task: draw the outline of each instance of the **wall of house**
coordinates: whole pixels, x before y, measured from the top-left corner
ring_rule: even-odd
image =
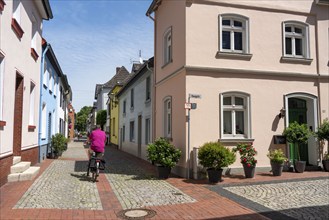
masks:
[[[113,100],[111,100],[110,105],[110,111],[111,115],[110,126],[111,130],[110,131],[110,139],[111,143],[117,146],[118,146],[119,142],[118,143],[119,131],[119,124],[118,126],[119,120],[119,114],[118,116],[119,107],[118,103],[114,103]],[[113,90],[111,91],[116,95],[121,88],[121,86],[115,86]],[[113,119],[115,121],[115,125],[113,128]]]
[[[185,54],[186,50],[185,41],[185,1],[162,1],[161,5],[155,13],[156,24],[155,43],[156,41],[155,49],[156,47],[155,57],[156,61],[155,64],[155,68],[157,69],[156,82],[160,81],[182,67],[185,63]],[[164,44],[163,38],[166,30],[172,26],[172,62],[164,66],[163,46]]]
[[[13,13],[13,1],[5,1],[6,4],[0,18],[0,50],[4,57],[4,70],[3,107],[3,118],[0,120],[6,122],[5,126],[0,127],[0,163],[1,167],[10,165],[5,158],[13,154],[14,107],[15,99],[15,94],[16,72],[20,74],[23,78],[23,107],[21,145],[21,151],[37,151],[38,143],[38,121],[39,115],[40,77],[41,35],[42,19],[33,1],[21,1],[21,27],[24,33],[21,39],[16,35],[11,26]],[[39,56],[36,60],[31,56],[31,47],[32,25],[31,21],[32,13],[35,15],[37,27],[36,42],[36,51]],[[35,96],[34,120],[33,124],[29,124],[30,102],[30,84],[32,81],[35,85]],[[33,153],[27,155],[24,159],[31,161],[33,165],[37,160],[37,154]],[[8,175],[8,167],[2,167],[6,171],[0,175]],[[29,125],[37,126],[33,129],[29,129]]]
[[[145,119],[150,117],[151,121],[151,132],[152,130],[152,99],[150,102],[146,102],[146,78],[151,75],[151,82],[153,82],[153,77],[149,71],[146,72],[124,92],[119,96],[119,145],[120,149],[133,155],[138,156],[138,144],[137,140],[138,134],[138,116],[142,116],[142,126],[141,133],[142,131],[141,142],[141,158],[147,161],[146,151],[146,147],[148,143],[145,143]],[[134,141],[130,142],[130,122],[134,120],[135,133],[135,137]],[[130,92],[133,87],[134,89],[134,108],[130,110]],[[126,101],[126,113],[127,114],[123,115],[123,102]],[[122,129],[125,125],[125,138],[126,139],[122,140]],[[152,141],[152,132],[151,133],[151,139]]]

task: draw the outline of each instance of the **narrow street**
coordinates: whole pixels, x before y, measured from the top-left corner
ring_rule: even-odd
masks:
[[[100,174],[98,182],[94,183],[86,175],[85,169],[87,165],[87,148],[83,147],[83,142],[71,142],[66,152],[57,160],[47,160],[41,164],[41,171],[38,177],[31,181],[8,183],[1,188],[1,219],[131,219],[151,216],[154,219],[291,219],[328,219],[329,215],[328,187],[329,177],[327,172],[283,173],[282,177],[274,177],[266,173],[258,173],[255,178],[249,180],[239,176],[224,177],[224,182],[214,185],[208,184],[206,180],[195,181],[172,177],[167,180],[157,180],[155,167],[147,162],[113,148],[107,146],[105,158],[107,162],[106,170]],[[137,210],[129,215],[123,212],[132,209]]]

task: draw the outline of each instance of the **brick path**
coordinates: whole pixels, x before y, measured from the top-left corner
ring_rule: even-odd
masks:
[[[154,181],[155,169],[152,165],[147,162],[112,148],[107,148],[106,153],[106,158],[108,169],[105,173],[101,173],[98,182],[93,184],[88,190],[93,190],[96,185],[101,204],[101,208],[93,207],[96,209],[91,211],[91,207],[85,207],[80,205],[74,200],[78,199],[81,203],[81,198],[72,196],[72,191],[75,195],[80,194],[70,188],[76,180],[76,186],[87,185],[91,182],[84,181],[82,169],[71,170],[62,168],[62,174],[67,177],[57,178],[57,185],[66,178],[76,178],[64,184],[60,183],[64,186],[68,184],[68,188],[63,187],[59,193],[65,201],[62,207],[53,208],[47,207],[45,201],[39,200],[38,196],[33,197],[33,193],[22,199],[26,192],[31,192],[37,189],[36,186],[43,183],[47,185],[52,184],[48,176],[48,183],[46,184],[47,178],[45,174],[58,165],[72,167],[72,163],[82,165],[86,160],[79,159],[74,155],[65,155],[65,158],[53,161],[48,159],[41,164],[41,171],[38,177],[33,181],[29,181],[13,183],[9,183],[0,188],[0,219],[118,219],[117,214],[124,208],[135,207],[123,204],[122,199],[127,198],[131,201],[138,199],[138,192],[129,192],[133,198],[125,197],[123,191],[119,194],[115,185],[126,180],[122,177],[127,177],[131,183],[136,184],[140,181],[142,187],[147,182]],[[175,192],[181,192],[188,201],[179,202],[173,202],[174,204],[161,203],[161,198],[154,196],[160,200],[158,204],[152,200],[151,206],[142,207],[156,211],[156,215],[151,219],[267,219],[267,218],[248,208],[213,191],[206,188],[209,184],[205,181],[195,181],[172,177],[165,181],[160,187],[167,187]],[[274,177],[264,173],[258,173],[254,179],[245,179],[240,176],[225,177],[223,182],[215,186],[222,186],[237,183],[256,183],[260,181],[287,180],[287,179],[328,176],[328,173],[322,172],[306,172],[302,174],[288,173],[284,173],[282,177]],[[34,197],[34,207],[39,204],[42,208],[27,208],[32,205],[26,201]],[[134,175],[141,177],[141,171],[145,176],[142,178],[135,178],[128,172],[138,172]],[[147,192],[145,188],[141,191],[151,195],[156,189],[156,187]],[[115,170],[120,173],[117,179],[114,178]],[[121,170],[115,169],[116,166],[126,167]],[[123,185],[121,187],[127,188],[130,184]],[[81,142],[81,151],[85,151]],[[97,199],[97,192],[92,199]],[[49,190],[57,189],[49,186]],[[140,203],[137,207],[147,204]],[[142,188],[135,185],[135,189]],[[73,204],[66,204],[71,200]],[[86,199],[83,204],[88,203]],[[52,192],[54,196],[57,193]],[[175,201],[175,197],[172,198]]]

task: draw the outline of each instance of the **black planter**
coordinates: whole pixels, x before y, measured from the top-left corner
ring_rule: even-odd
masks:
[[[323,164],[324,171],[329,172],[329,160],[322,160],[322,164]]]
[[[254,176],[255,170],[255,166],[252,166],[248,167],[247,164],[243,164],[244,171],[246,179],[247,178],[253,178]]]
[[[271,162],[271,165],[273,176],[281,176],[282,174],[283,167],[283,163],[279,164],[281,163],[273,162]]]
[[[303,173],[305,171],[306,165],[306,161],[295,161],[294,166],[295,172],[299,173]]]
[[[162,166],[157,166],[158,171],[158,175],[159,179],[166,179],[168,178],[170,173],[171,173],[171,168]]]
[[[210,183],[216,183],[221,182],[223,181],[221,177],[222,177],[222,175],[223,169],[219,169],[217,170],[213,168],[209,168],[208,170],[207,168],[208,178]]]

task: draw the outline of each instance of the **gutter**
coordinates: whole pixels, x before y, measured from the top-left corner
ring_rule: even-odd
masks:
[[[41,150],[40,152],[41,146],[40,147],[41,141],[41,133],[42,115],[42,94],[43,80],[44,64],[45,60],[45,56],[47,52],[50,47],[50,45],[47,41],[46,46],[46,47],[42,53],[41,60],[40,80],[40,91],[39,108],[39,120],[38,137],[38,145],[39,149],[38,162],[40,162]]]

